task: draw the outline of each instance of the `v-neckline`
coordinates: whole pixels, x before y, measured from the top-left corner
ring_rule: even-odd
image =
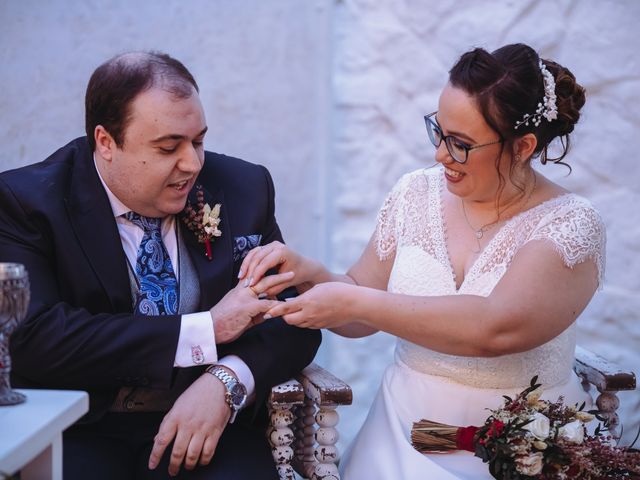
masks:
[[[561,198],[573,194],[570,192],[565,192],[550,198],[526,210],[521,211],[505,221],[503,225],[497,228],[496,232],[486,245],[481,249],[464,276],[464,277],[458,286],[457,275],[453,266],[447,241],[447,227],[444,214],[443,191],[445,186],[443,170],[437,176],[437,181],[435,187],[436,200],[435,205],[438,210],[436,217],[440,219],[438,232],[442,240],[441,244],[443,249],[442,255],[446,259],[453,287],[456,294],[460,293],[471,273],[476,270],[480,260],[486,256],[488,251],[498,239],[504,236],[504,231],[511,223],[525,214],[548,204]]]

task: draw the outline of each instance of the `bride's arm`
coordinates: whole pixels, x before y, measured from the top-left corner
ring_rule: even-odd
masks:
[[[299,254],[280,242],[276,242],[251,251],[242,263],[240,278],[248,286],[252,286],[257,292],[275,295],[289,286],[294,286],[302,293],[317,285],[329,282],[336,282],[349,285],[366,287],[378,290],[386,290],[390,273],[395,257],[392,253],[386,260],[380,260],[375,251],[375,234],[370,240],[362,255],[346,274],[339,274],[328,271],[321,263]],[[355,320],[352,316],[350,321],[331,330],[345,337],[361,337],[375,333],[379,330]],[[279,274],[292,271],[294,275],[292,279],[268,288],[266,286],[268,282],[263,279],[266,272],[273,268],[277,268]],[[351,303],[347,297],[346,303]]]
[[[434,297],[423,297],[394,294],[375,288],[366,288],[336,283],[325,283],[317,286],[297,298],[273,308],[269,313],[273,315],[285,315],[286,322],[312,328],[329,328],[340,331],[355,317],[365,326],[375,330],[382,330],[437,351],[462,356],[494,356],[529,350],[554,338],[573,323],[589,302],[597,286],[597,269],[594,262],[589,259],[569,269],[551,243],[544,241],[533,241],[525,245],[516,255],[507,271],[488,297],[472,295],[453,295]],[[361,286],[360,277],[368,277],[366,262],[351,269],[348,274]]]
[[[374,234],[370,239],[368,244],[358,261],[347,272],[346,276],[352,280],[351,285],[357,287],[352,289],[346,288],[346,292],[356,292],[356,297],[361,290],[371,290],[386,293],[391,270],[395,259],[395,253],[384,260],[380,260],[376,252]],[[330,328],[333,332],[345,337],[356,338],[371,335],[381,329],[368,322],[361,321],[358,312],[354,312],[346,318],[357,319]],[[348,295],[343,300],[336,303],[339,310],[349,311],[350,307],[357,302]],[[337,310],[334,315],[338,318],[345,314]],[[327,301],[334,301],[330,293],[327,297]]]

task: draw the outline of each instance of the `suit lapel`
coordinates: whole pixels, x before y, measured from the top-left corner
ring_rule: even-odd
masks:
[[[114,312],[131,311],[130,285],[125,256],[111,206],[95,168],[88,146],[77,154],[74,164],[69,194],[67,200],[67,210],[70,222],[84,256],[93,269]]]
[[[212,207],[217,203],[221,203],[220,223],[219,228],[223,234],[212,241],[212,257],[210,261],[206,256],[205,244],[198,243],[196,234],[188,229],[180,218],[180,227],[183,238],[192,260],[198,276],[200,287],[200,310],[207,310],[221,299],[235,284],[233,277],[232,242],[232,235],[230,229],[230,223],[222,189],[218,189],[212,194],[203,188],[204,201]],[[195,187],[190,194],[190,202],[196,209],[195,192]]]
[[[76,154],[68,197],[66,203],[70,223],[86,260],[91,266],[114,312],[131,312],[131,296],[127,262],[109,200],[96,171],[90,150],[86,145]],[[224,200],[224,193],[220,187],[212,193],[203,188],[205,202],[212,206],[217,203],[221,204],[220,224],[221,236],[214,239],[212,243],[212,261],[206,257],[204,244],[197,242],[196,235],[192,232],[178,219],[182,236],[197,273],[200,286],[200,310],[207,310],[221,299],[236,283],[233,277],[233,251],[232,234],[228,217],[229,211]],[[195,188],[190,194],[190,202],[195,205]]]

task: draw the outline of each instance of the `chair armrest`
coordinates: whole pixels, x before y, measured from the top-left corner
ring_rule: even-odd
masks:
[[[296,378],[303,385],[305,396],[314,401],[317,405],[326,406],[331,406],[350,405],[352,402],[352,391],[348,384],[339,379],[326,370],[314,363],[310,363]]]
[[[582,378],[582,383],[585,391],[590,391],[590,385],[594,385],[600,393],[596,399],[596,404],[601,416],[607,423],[610,432],[613,437],[619,438],[621,434],[619,430],[619,418],[617,412],[619,405],[619,400],[615,393],[625,390],[634,390],[636,386],[636,378],[634,373],[630,371],[624,371],[620,367],[596,354],[576,345],[574,365],[575,372]]]
[[[291,379],[273,387],[270,393],[267,401],[269,407],[287,406],[294,405],[301,405],[304,401],[304,390],[301,384],[296,379]]]
[[[636,387],[636,378],[633,372],[620,370],[620,367],[596,354],[579,346],[576,346],[575,354],[574,369],[578,375],[591,384],[592,384],[601,392],[605,392],[627,390],[634,390]]]
[[[352,403],[352,390],[347,384],[319,366],[312,363],[293,379],[273,387],[268,400],[268,406],[272,425],[267,432],[278,471],[281,480],[295,480],[294,470],[304,478],[312,478],[320,480],[327,478],[340,479],[335,463],[339,457],[335,444],[338,438],[337,425],[340,418],[334,408],[340,405],[348,405]]]

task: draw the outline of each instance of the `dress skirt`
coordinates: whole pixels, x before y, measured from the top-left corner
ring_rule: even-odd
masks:
[[[376,397],[363,426],[340,463],[341,475],[344,480],[439,480],[462,479],[484,480],[494,478],[489,474],[488,466],[471,452],[459,451],[452,453],[423,455],[411,446],[410,434],[413,423],[422,419],[426,419],[457,426],[481,426],[491,413],[488,409],[500,408],[504,403],[503,395],[516,396],[524,387],[509,389],[483,389],[459,383],[449,379],[420,372],[411,368],[396,357],[395,362],[387,367]],[[561,394],[565,397],[565,405],[587,403],[587,410],[592,404],[591,398],[583,389],[579,378],[572,371],[565,382],[544,390],[542,398],[555,402]]]

